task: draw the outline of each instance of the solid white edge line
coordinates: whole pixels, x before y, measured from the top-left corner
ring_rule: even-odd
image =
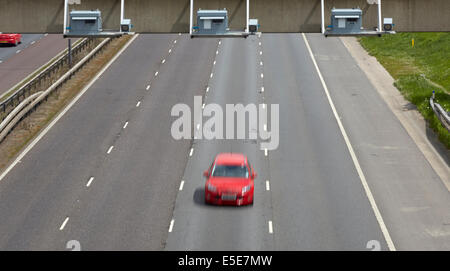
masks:
[[[180,184],[179,191],[182,191],[184,186],[184,180],[182,180]]]
[[[174,224],[174,219],[172,219],[170,223],[169,229],[168,232],[172,232]]]
[[[268,223],[269,233],[272,234],[273,234],[273,224],[271,220],[269,220]]]
[[[383,234],[390,251],[395,251],[396,249],[388,231],[374,198],[366,179],[359,162],[354,151],[348,136],[338,114],[334,104],[331,98],[329,91],[319,68],[305,34],[302,33],[303,38],[309,53],[319,77],[322,85],[327,97],[329,103],[344,139],[351,156],[355,167],[357,171],[366,194],[368,198],[370,204],[374,212],[375,216]]]
[[[62,224],[59,229],[61,232],[63,230],[69,220],[69,217],[66,217],[66,218]]]
[[[94,177],[90,177],[90,178],[87,184],[85,185],[88,187],[89,187],[94,179]]]
[[[108,62],[105,66],[75,98],[66,106],[64,110],[60,112],[57,116],[45,129],[41,131],[35,139],[30,143],[14,161],[0,176],[0,182],[15,166],[41,139],[65,114],[82,96],[98,79],[109,67],[129,46],[140,34],[136,34],[116,55],[115,57]]]

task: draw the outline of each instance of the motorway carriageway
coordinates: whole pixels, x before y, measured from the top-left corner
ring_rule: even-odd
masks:
[[[243,39],[190,39],[188,35],[160,34],[156,35],[139,35],[84,94],[39,141],[31,143],[32,149],[6,174],[0,176],[0,250],[66,250],[67,241],[77,240],[83,250],[367,250],[367,244],[379,244],[381,250],[450,250],[450,202],[448,190],[351,56],[339,38],[325,38],[319,34],[264,34]],[[173,140],[170,130],[175,118],[169,115],[174,104],[184,103],[193,108],[194,95],[205,95],[205,103],[230,104],[280,104],[280,136],[278,149],[266,153],[260,150],[260,140]],[[203,201],[205,179],[202,175],[218,152],[246,153],[257,172],[254,205],[238,208],[206,206]]]
[[[0,96],[29,75],[44,65],[62,51],[67,48],[67,39],[64,39],[62,35],[54,34],[22,34],[22,43],[16,47],[2,44],[0,47]],[[73,44],[77,39],[72,39]]]

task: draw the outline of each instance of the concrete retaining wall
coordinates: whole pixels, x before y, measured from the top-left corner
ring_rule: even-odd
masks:
[[[258,18],[263,32],[320,32],[320,0],[250,0],[250,18]],[[0,0],[0,32],[35,32],[61,33],[63,26],[63,0]],[[131,18],[134,27],[131,31],[140,32],[189,32],[189,0],[125,0],[125,18]],[[393,17],[396,31],[450,31],[450,0],[382,0],[382,17]],[[245,16],[246,0],[195,0],[194,12],[199,8],[206,9],[219,9],[228,8],[230,20],[230,29],[245,29]],[[81,4],[70,5],[70,9],[101,9],[104,29],[119,29],[120,13],[120,0],[80,0]],[[325,0],[325,14],[326,24],[330,23],[330,11],[332,7],[343,8],[360,7],[364,12],[363,27],[371,29],[378,24],[377,6],[368,4],[368,0]]]

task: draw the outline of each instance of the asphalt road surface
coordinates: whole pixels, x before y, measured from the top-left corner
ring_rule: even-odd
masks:
[[[10,46],[0,46],[0,96],[36,70],[45,64],[66,48],[67,48],[67,39],[64,39],[62,35],[54,34],[24,34],[22,37],[22,43],[16,47]],[[76,42],[74,38],[72,42]]]
[[[244,39],[190,39],[187,35],[140,35],[62,118],[0,182],[0,216],[4,218],[0,224],[0,250],[66,250],[67,241],[76,240],[84,250],[367,250],[368,241],[375,240],[383,251],[388,249],[385,235],[375,214],[305,43],[301,34],[265,34]],[[400,250],[450,250],[450,205],[449,192],[339,40],[311,34],[306,36],[335,106],[393,243]],[[204,103],[229,104],[280,104],[279,147],[265,154],[260,148],[261,140],[173,140],[170,130],[174,118],[170,114],[173,105],[183,102],[193,109],[194,95],[203,95]],[[206,206],[203,201],[205,179],[202,175],[218,152],[246,153],[257,172],[254,205],[237,208]],[[273,126],[269,120],[267,130]]]

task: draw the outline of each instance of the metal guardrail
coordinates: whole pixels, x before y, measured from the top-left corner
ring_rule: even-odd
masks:
[[[67,80],[86,63],[90,60],[102,50],[106,44],[107,44],[111,41],[111,37],[104,40],[97,46],[87,55],[62,76],[54,83],[48,88],[44,91],[30,95],[29,98],[25,98],[24,101],[19,104],[17,108],[12,110],[10,114],[0,123],[0,142],[1,142],[20,120],[28,114],[32,110],[37,106],[45,99],[55,90],[63,83]]]
[[[435,93],[433,90],[433,94],[431,98],[430,99],[430,105],[435,114],[440,121],[443,126],[450,132],[450,116],[449,112],[445,111],[440,104],[434,102],[435,97]]]
[[[4,101],[0,102],[0,109],[4,114],[0,121],[3,121],[10,112],[12,112],[17,105],[38,90],[37,86],[42,85],[42,81],[48,78],[60,69],[69,62],[69,53],[67,52],[63,54],[56,60],[43,70],[36,75],[7,98]],[[94,41],[93,39],[87,38],[80,42],[75,45],[72,49],[72,57],[75,57],[77,55]]]

